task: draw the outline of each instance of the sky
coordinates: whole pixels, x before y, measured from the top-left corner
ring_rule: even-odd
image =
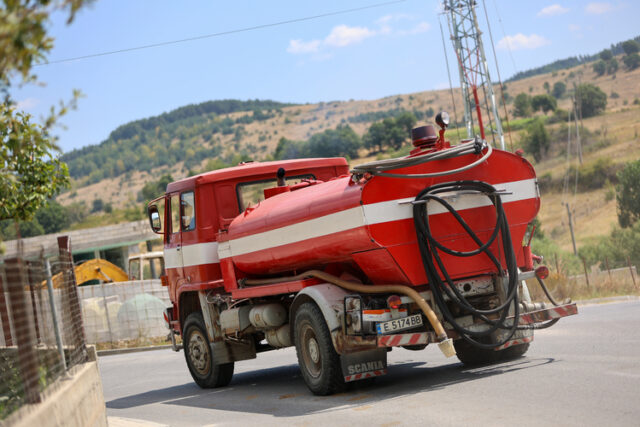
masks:
[[[53,14],[49,27],[50,35],[55,38],[55,47],[47,56],[48,63],[33,68],[42,85],[27,85],[12,92],[19,108],[37,117],[46,114],[51,106],[70,99],[75,88],[84,93],[76,111],[69,112],[61,121],[65,128],[58,128],[59,144],[64,152],[102,142],[118,126],[133,120],[160,114],[184,105],[219,99],[266,99],[298,103],[357,99],[375,99],[387,96],[449,87],[439,23],[443,25],[454,87],[460,84],[445,17],[437,0],[278,1],[237,0],[233,1],[99,0],[79,12],[72,25],[66,25],[66,15]],[[477,10],[493,81],[497,76],[482,4],[486,5],[501,75],[504,80],[518,72],[571,56],[596,53],[614,43],[640,35],[637,19],[640,14],[640,2],[631,0],[602,2],[566,1],[479,0]],[[64,62],[60,60],[232,31],[257,26],[262,28],[184,42]],[[271,24],[328,14],[321,17],[278,25]],[[369,8],[338,14],[331,13],[365,7]]]

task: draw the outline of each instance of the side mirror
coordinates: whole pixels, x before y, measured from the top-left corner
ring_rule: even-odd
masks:
[[[161,217],[158,211],[158,206],[154,204],[147,207],[148,213],[151,228],[154,232],[159,234],[163,234]]]

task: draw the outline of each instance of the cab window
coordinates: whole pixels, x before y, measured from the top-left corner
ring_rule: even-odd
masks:
[[[196,222],[195,211],[194,194],[191,190],[191,192],[185,192],[180,195],[181,217],[181,225],[182,231],[190,231],[195,229]]]
[[[171,201],[170,205],[171,211],[171,233],[178,233],[180,230],[180,206],[179,197],[177,194],[171,196]]]
[[[238,204],[241,213],[249,206],[254,206],[264,199],[264,189],[274,187],[278,184],[276,179],[269,179],[267,180],[256,181],[238,184],[237,189]],[[308,174],[306,175],[302,175],[291,177],[286,177],[285,180],[287,185],[294,185],[301,182],[304,179],[315,180],[315,176]]]

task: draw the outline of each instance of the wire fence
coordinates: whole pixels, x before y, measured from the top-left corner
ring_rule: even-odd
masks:
[[[85,286],[78,289],[84,321],[86,338],[89,343],[96,344],[99,349],[157,344],[167,341],[169,331],[163,317],[163,311],[170,303],[167,289],[163,287],[159,279],[152,279]]]
[[[0,269],[0,321],[2,328],[0,339],[0,420],[26,403],[39,403],[45,390],[59,378],[66,375],[68,370],[87,361],[88,357],[83,329],[81,311],[73,269],[73,265],[67,239],[62,237],[59,241],[59,256],[50,261],[42,259],[28,262],[20,257],[6,259]],[[51,276],[59,272],[61,276],[56,299]]]

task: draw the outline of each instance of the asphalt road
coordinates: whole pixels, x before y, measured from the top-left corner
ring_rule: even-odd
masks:
[[[416,352],[395,348],[389,355],[389,374],[368,384],[357,386],[345,393],[327,397],[316,397],[309,392],[299,374],[295,352],[292,348],[260,354],[257,359],[236,363],[236,372],[230,386],[220,389],[202,390],[193,383],[187,369],[183,354],[165,350],[102,357],[99,361],[108,415],[175,426],[216,425],[330,425],[334,426],[373,425],[382,426],[405,425],[560,425],[566,426],[605,425],[640,425],[640,301],[579,307],[579,315],[563,319],[551,329],[538,332],[527,355],[517,360],[487,367],[467,369],[455,359],[445,359],[435,345]]]

